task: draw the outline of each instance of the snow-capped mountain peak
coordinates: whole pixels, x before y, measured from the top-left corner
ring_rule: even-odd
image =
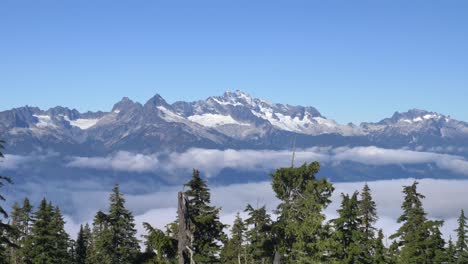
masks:
[[[81,113],[77,110],[64,107],[55,107],[45,111],[35,107],[22,107],[0,112],[0,137],[16,144],[27,144],[24,142],[47,142],[43,144],[61,144],[65,142],[76,144],[89,141],[107,148],[134,147],[153,148],[164,146],[171,148],[183,148],[191,146],[212,147],[260,146],[271,147],[267,144],[280,144],[274,147],[290,144],[290,140],[285,140],[295,134],[312,144],[316,136],[330,137],[345,143],[341,137],[366,143],[375,142],[398,144],[433,144],[439,140],[445,140],[449,142],[468,141],[468,124],[435,112],[413,109],[402,113],[396,112],[393,116],[376,123],[363,123],[358,126],[353,124],[340,124],[324,116],[315,107],[272,103],[237,90],[194,102],[177,102],[169,104],[158,93],[143,105],[125,97],[114,105],[110,112],[91,112]],[[334,140],[326,144],[335,144]]]
[[[381,123],[393,123],[393,124],[402,122],[410,124],[415,123],[427,121],[437,121],[441,119],[445,119],[446,117],[445,116],[435,112],[430,112],[425,110],[417,109],[412,109],[402,113],[396,112],[395,112],[391,118],[385,119],[380,122]]]

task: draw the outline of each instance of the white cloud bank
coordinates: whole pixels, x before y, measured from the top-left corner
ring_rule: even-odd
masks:
[[[114,155],[106,157],[74,157],[71,162],[68,163],[67,166],[72,167],[90,168],[106,170],[113,169],[111,170],[124,171],[140,172],[153,171],[158,168],[159,162],[156,156],[152,155],[135,154],[128,152],[123,151],[119,151]]]
[[[230,149],[224,150],[193,148],[181,153],[174,152],[168,155],[157,154],[151,155],[136,154],[122,151],[107,157],[73,157],[67,165],[71,167],[91,168],[105,170],[110,169],[119,171],[142,172],[153,172],[157,170],[163,170],[169,172],[173,172],[177,170],[190,170],[195,167],[205,173],[209,177],[215,175],[225,168],[240,169],[252,171],[263,171],[290,165],[291,151],[287,150],[236,150]],[[386,165],[397,164],[401,165],[418,164],[431,164],[443,169],[468,176],[468,162],[464,157],[453,155],[401,149],[386,149],[373,146],[365,147],[340,147],[336,148],[326,147],[317,147],[296,151],[296,164],[317,160],[321,162],[335,164],[341,162],[350,161],[368,165]]]
[[[20,165],[29,162],[31,159],[31,157],[27,156],[14,155],[10,154],[5,154],[3,159],[0,159],[0,169],[2,169],[9,170],[18,168]]]

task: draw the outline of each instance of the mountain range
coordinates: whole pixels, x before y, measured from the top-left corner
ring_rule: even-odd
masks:
[[[291,149],[293,144],[298,148],[306,148],[320,146],[376,146],[385,148],[436,149],[468,157],[468,123],[456,120],[442,114],[418,109],[413,109],[403,113],[396,112],[390,117],[375,123],[369,122],[358,124],[340,124],[324,116],[313,106],[297,106],[275,103],[252,97],[241,91],[227,92],[220,96],[213,96],[206,99],[193,102],[185,102],[181,101],[170,104],[157,94],[143,104],[133,101],[126,97],[114,105],[111,111],[102,111],[81,113],[77,110],[59,106],[45,110],[34,107],[26,106],[0,112],[0,138],[7,140],[7,149],[9,153],[25,155],[37,150],[51,150],[70,155],[105,155],[119,151],[128,151],[148,154],[165,151],[182,151],[192,148],[239,149]]]

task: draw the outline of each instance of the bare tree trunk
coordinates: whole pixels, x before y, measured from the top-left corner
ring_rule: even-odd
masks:
[[[278,251],[275,251],[274,259],[273,264],[280,264],[282,263],[281,258],[281,257]]]
[[[178,264],[194,264],[193,257],[193,251],[191,250],[192,244],[192,239],[193,237],[190,230],[190,221],[187,202],[186,198],[184,196],[183,192],[178,192],[178,208],[177,212],[178,216]]]

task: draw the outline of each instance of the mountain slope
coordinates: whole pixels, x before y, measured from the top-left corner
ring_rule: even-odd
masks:
[[[142,105],[125,97],[108,112],[93,112],[81,113],[76,110],[63,107],[56,107],[46,110],[27,106],[0,112],[0,137],[6,139],[11,150],[17,153],[25,153],[42,149],[49,149],[75,155],[82,154],[100,155],[121,150],[149,153],[165,151],[181,151],[192,147],[225,149],[229,148],[238,149],[289,149],[295,137],[298,147],[372,145],[396,148],[408,147],[413,148],[431,148],[448,149],[457,145],[459,152],[466,154],[468,146],[468,124],[437,113],[414,109],[404,113],[396,112],[393,116],[376,123],[348,124],[340,124],[324,116],[314,107],[296,106],[274,103],[252,97],[242,91],[235,91],[193,102],[177,102],[170,104],[157,94]]]

